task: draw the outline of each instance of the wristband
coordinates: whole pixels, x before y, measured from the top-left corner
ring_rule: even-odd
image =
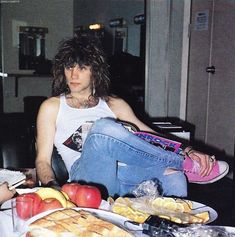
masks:
[[[189,148],[188,151],[185,152],[185,153],[189,158],[190,153],[193,149],[193,147],[189,146],[191,147],[187,147]]]

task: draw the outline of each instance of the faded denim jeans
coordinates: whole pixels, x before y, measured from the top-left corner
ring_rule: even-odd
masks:
[[[157,179],[159,182],[164,195],[169,196],[179,196],[183,197],[187,196],[187,183],[185,175],[182,171],[183,157],[172,152],[153,145],[141,139],[125,128],[122,124],[118,123],[113,119],[108,118],[104,118],[96,121],[92,127],[86,139],[81,156],[72,166],[70,173],[70,179],[73,181],[83,181],[101,184],[107,188],[108,193],[110,196],[119,195],[121,196],[130,193],[137,185],[143,181],[153,179]],[[166,168],[172,168],[179,171],[169,174],[164,174]]]

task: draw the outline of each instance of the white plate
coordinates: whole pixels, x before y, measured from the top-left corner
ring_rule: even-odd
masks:
[[[2,209],[7,208],[11,208],[11,199],[6,201],[1,205],[1,207]]]
[[[224,227],[226,231],[234,236],[235,236],[235,227],[225,226]]]
[[[142,232],[142,225],[136,225],[131,223],[131,221],[124,217],[117,214],[113,213],[109,211],[99,209],[85,208],[74,208],[72,209],[79,210],[84,210],[94,214],[98,217],[104,220],[106,220],[127,230],[131,232],[135,236],[145,236]],[[25,223],[24,230],[27,230],[28,225],[38,219],[41,218],[46,215],[55,211],[55,210],[50,210],[45,212],[44,212],[37,215],[31,218]],[[61,211],[63,209],[62,207]],[[21,236],[24,237],[24,236],[25,235]],[[59,209],[58,209],[57,210],[61,210]]]
[[[210,218],[208,222],[204,223],[206,224],[210,223],[216,220],[218,216],[217,212],[212,208],[201,203],[192,201],[193,206],[192,206],[193,208],[191,212],[191,213],[196,214],[206,211],[210,212],[209,213]]]
[[[192,202],[192,209],[190,213],[193,214],[198,214],[204,212],[209,212],[209,220],[203,224],[207,224],[212,222],[216,220],[218,216],[217,211],[212,208],[204,204],[198,202],[192,201],[185,199],[183,200]]]
[[[36,192],[39,188],[40,190],[40,187],[36,187],[34,188],[19,188],[17,189],[16,187],[16,191],[18,194],[22,194]]]

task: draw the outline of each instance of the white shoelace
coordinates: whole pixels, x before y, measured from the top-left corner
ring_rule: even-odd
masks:
[[[197,161],[193,160],[189,157],[187,158],[190,159],[192,163],[192,168],[190,169],[187,168],[185,171],[186,172],[194,173],[198,174],[200,171],[200,165]]]
[[[198,162],[191,159],[193,163],[192,171],[190,172],[198,174],[200,170],[200,164]]]

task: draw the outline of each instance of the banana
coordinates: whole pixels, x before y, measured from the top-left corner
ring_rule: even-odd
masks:
[[[59,202],[60,200],[60,202],[65,209],[67,206],[67,200],[65,196],[64,197],[63,193],[58,190],[57,190],[53,188],[47,187],[43,187],[36,191],[36,192],[42,199],[43,200],[47,198],[56,198]]]
[[[69,208],[73,208],[77,206],[72,202],[68,200],[67,201],[67,206],[65,207]]]
[[[63,191],[59,191],[65,196],[66,200],[69,200],[69,196],[67,195],[68,194]]]

